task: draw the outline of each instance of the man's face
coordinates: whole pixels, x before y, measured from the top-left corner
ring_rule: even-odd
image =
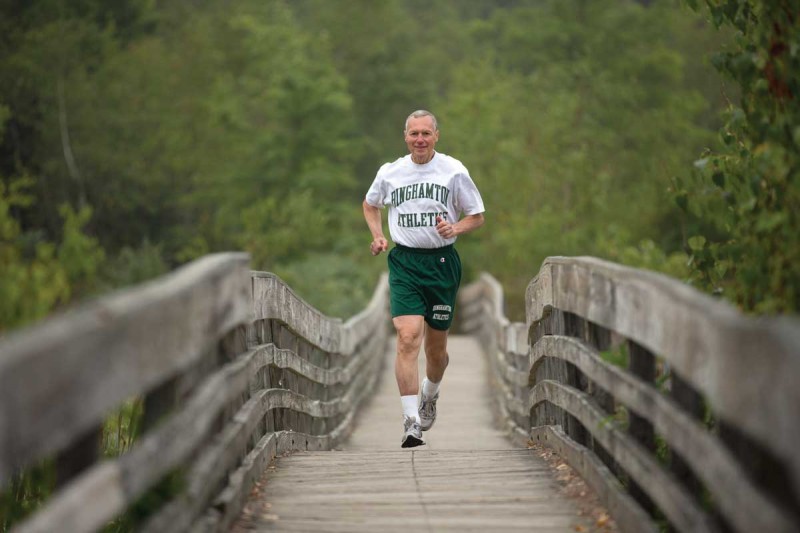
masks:
[[[414,161],[418,163],[427,163],[433,156],[434,148],[439,136],[438,130],[434,130],[433,119],[429,116],[409,119],[407,129],[405,133],[405,141]]]

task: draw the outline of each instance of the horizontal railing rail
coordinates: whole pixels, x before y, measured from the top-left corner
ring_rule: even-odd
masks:
[[[309,305],[273,274],[249,271],[247,255],[233,253],[207,256],[151,283],[114,294],[0,340],[0,489],[5,488],[13,475],[46,459],[54,462],[59,490],[36,512],[12,531],[95,531],[128,509],[170,476],[177,476],[177,488],[160,507],[141,520],[137,527],[144,531],[218,531],[227,529],[238,515],[254,483],[274,456],[287,451],[333,448],[351,430],[354,413],[375,383],[388,335],[388,283],[382,276],[366,309],[348,321],[326,317]],[[100,459],[99,442],[104,420],[130,398],[140,398],[144,405],[141,433],[132,448],[118,457]]]
[[[511,323],[504,317],[502,287],[488,274],[462,291],[461,304],[464,328],[478,335],[492,363],[494,388],[500,413],[517,441],[542,443],[559,451],[598,492],[624,531],[654,530],[666,522],[679,531],[797,531],[800,515],[800,456],[795,449],[800,435],[800,389],[793,383],[800,372],[800,325],[793,317],[757,318],[745,316],[728,305],[664,276],[590,258],[554,258],[548,258],[527,289],[527,323]]]

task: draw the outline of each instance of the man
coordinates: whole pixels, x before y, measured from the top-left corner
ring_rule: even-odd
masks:
[[[403,448],[423,445],[422,432],[430,429],[435,421],[439,387],[448,363],[447,339],[461,277],[461,261],[453,245],[457,236],[474,230],[484,223],[484,206],[479,192],[465,167],[457,160],[434,150],[439,134],[436,118],[428,111],[418,110],[406,119],[404,135],[410,154],[380,168],[363,202],[364,215],[373,239],[370,245],[372,256],[388,250],[388,243],[383,233],[381,208],[388,204],[390,236],[395,245],[388,257],[392,317],[397,334],[397,351],[395,370],[404,416]],[[421,399],[416,398],[419,392],[418,357],[423,338],[425,343],[426,363],[426,378],[423,382]]]

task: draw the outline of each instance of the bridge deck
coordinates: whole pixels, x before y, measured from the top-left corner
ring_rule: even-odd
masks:
[[[596,522],[586,513],[586,501],[567,496],[546,461],[530,450],[515,448],[494,425],[488,398],[487,369],[478,344],[469,337],[452,336],[450,342],[451,363],[442,386],[436,426],[424,434],[427,445],[413,449],[401,450],[402,419],[393,368],[394,345],[387,350],[387,361],[375,396],[360,416],[356,428],[341,450],[326,452],[304,452],[278,458],[265,475],[233,531],[374,531],[513,530],[567,532],[595,530]]]

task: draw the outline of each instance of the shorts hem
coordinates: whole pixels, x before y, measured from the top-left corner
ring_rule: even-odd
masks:
[[[439,327],[442,326],[438,324],[434,324],[430,321],[426,317],[424,321],[429,326],[433,329],[437,330],[438,331],[448,331],[452,325],[452,323],[449,324],[445,327]]]

